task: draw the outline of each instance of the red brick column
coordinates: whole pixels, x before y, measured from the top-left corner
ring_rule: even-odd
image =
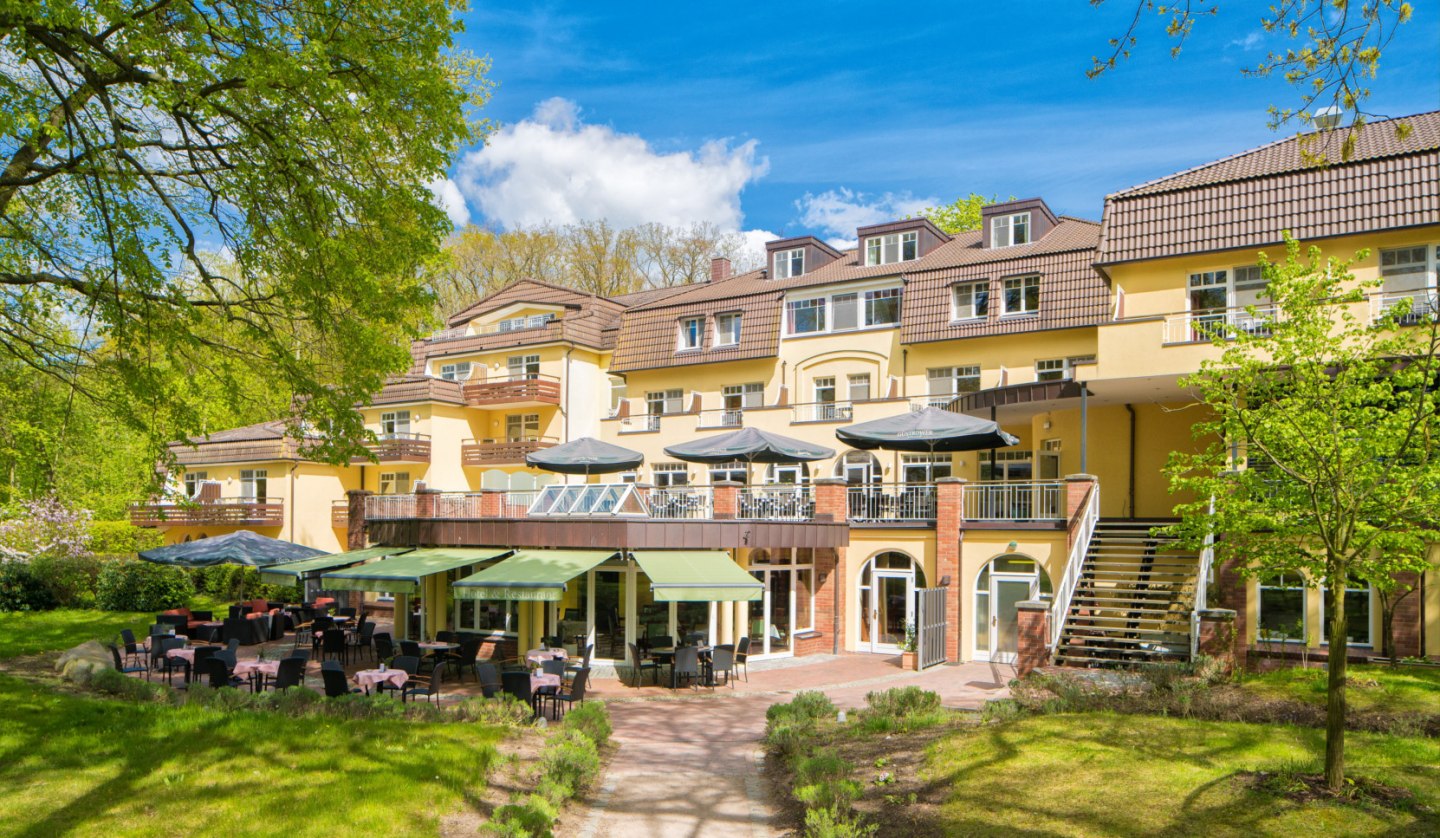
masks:
[[[1199,654],[1213,658],[1220,662],[1224,671],[1227,675],[1234,671],[1237,659],[1235,634],[1237,622],[1237,613],[1234,609],[1204,609],[1199,612],[1197,647]]]
[[[1246,577],[1241,574],[1241,566],[1238,560],[1233,559],[1221,565],[1216,575],[1216,583],[1208,598],[1209,602],[1220,605],[1235,612],[1232,636],[1235,665],[1244,668],[1248,666],[1249,635],[1248,614],[1248,592],[1249,588]]]
[[[713,484],[713,515],[715,519],[733,519],[737,517],[738,507],[738,497],[741,484],[730,481],[723,481]]]
[[[1098,480],[1095,476],[1087,474],[1072,474],[1065,477],[1065,493],[1066,515],[1067,521],[1074,522],[1087,495],[1092,491]],[[1069,526],[1067,536],[1067,547],[1073,547],[1076,534],[1074,526]]]
[[[416,503],[416,519],[431,519],[435,517],[436,508],[435,497],[439,494],[439,490],[426,488],[422,482],[417,482],[414,492]]]
[[[844,650],[847,562],[846,547],[818,548],[814,550],[814,597],[815,605],[814,626],[816,636],[805,641],[805,653],[828,652],[836,655]],[[837,522],[845,522],[848,516],[847,485],[842,478],[820,478],[812,481],[817,519],[827,518]]]
[[[479,516],[487,519],[504,517],[504,502],[506,494],[505,490],[489,489],[482,489],[480,493]]]
[[[1395,606],[1392,625],[1396,656],[1401,657],[1419,657],[1421,647],[1421,636],[1424,628],[1421,619],[1421,605],[1424,593],[1420,590],[1419,574],[1411,572],[1397,574],[1396,578],[1401,587],[1397,589],[1396,594],[1404,591],[1406,585],[1412,590]],[[1383,651],[1383,637],[1376,637],[1373,644],[1377,651]],[[1379,607],[1379,599],[1377,595],[1375,602]]]
[[[372,493],[365,490],[351,490],[347,492],[348,516],[346,539],[346,550],[353,550],[364,549],[367,540],[365,530],[366,518],[366,500]]]
[[[965,478],[951,478],[937,479],[937,586],[943,584],[948,577],[948,588],[946,596],[946,661],[958,662],[960,658],[962,579],[960,569],[961,543],[963,539],[963,505]]]
[[[1018,633],[1017,676],[1022,678],[1037,668],[1049,664],[1048,638],[1052,603],[1044,600],[1027,600],[1017,604]]]

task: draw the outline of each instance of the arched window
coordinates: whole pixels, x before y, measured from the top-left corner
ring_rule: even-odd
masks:
[[[1018,630],[1017,603],[1053,592],[1049,576],[1039,564],[1025,555],[1007,555],[994,558],[982,568],[977,576],[974,598],[974,645],[977,659],[1012,663],[1018,648]]]
[[[853,450],[847,452],[837,460],[834,469],[834,476],[844,478],[849,485],[859,485],[879,482],[883,475],[883,470],[877,458],[870,452]]]

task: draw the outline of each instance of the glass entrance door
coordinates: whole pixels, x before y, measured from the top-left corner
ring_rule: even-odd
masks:
[[[990,600],[993,605],[992,616],[990,660],[1007,664],[1015,662],[1018,651],[1018,603],[1030,598],[1032,587],[1032,579],[1007,579],[998,575],[992,576],[992,591]]]
[[[913,575],[908,573],[890,573],[875,571],[875,603],[873,636],[874,640],[872,651],[899,652],[905,640],[906,628],[912,620],[913,594]]]

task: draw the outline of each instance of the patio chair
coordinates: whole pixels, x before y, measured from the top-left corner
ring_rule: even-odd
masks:
[[[375,623],[362,620],[358,630],[350,636],[350,642],[357,655],[363,650],[373,657],[375,653],[373,637],[375,629]]]
[[[390,659],[395,656],[395,650],[392,638],[390,634],[381,632],[373,635],[373,645],[374,657],[377,662],[384,661],[388,663]]]
[[[407,701],[411,698],[420,697],[439,703],[441,685],[443,674],[443,668],[438,667],[428,676],[413,676],[406,684],[401,693],[402,702]]]
[[[353,607],[344,607],[338,609],[337,614],[338,616],[354,618],[357,616],[357,609]]]
[[[344,672],[344,666],[341,662],[334,660],[321,661],[321,671],[335,671]]]
[[[222,650],[219,646],[200,646],[195,649],[192,664],[191,662],[192,672],[198,672],[198,667],[200,663]]]
[[[566,670],[566,661],[558,659],[546,659],[541,661],[541,671],[549,675],[557,675],[563,678]]]
[[[565,677],[569,678],[573,678],[575,673],[582,669],[589,669],[594,646],[589,643],[584,649],[581,661],[578,663],[569,662],[565,669]]]
[[[167,637],[161,640],[156,651],[156,655],[152,657],[153,663],[151,667],[165,673],[167,684],[173,683],[173,674],[177,671],[183,671],[188,681],[190,670],[190,663],[182,658],[171,658],[166,653],[171,650],[185,648],[185,638]]]
[[[446,655],[444,662],[446,666],[457,673],[457,680],[463,681],[463,675],[468,670],[474,672],[480,648],[483,641],[475,637],[462,641],[459,650]]]
[[[321,647],[321,660],[337,659],[343,662],[348,662],[348,646],[344,632],[336,627],[324,632]]]
[[[290,657],[280,661],[277,674],[272,678],[267,675],[262,683],[262,688],[267,686],[276,690],[302,685],[306,666],[308,662],[305,658]]]
[[[436,642],[453,643],[460,643],[457,633],[453,631],[445,630],[436,632],[435,636]]]
[[[351,687],[343,670],[329,669],[322,669],[321,673],[325,694],[329,698],[340,697],[362,693],[359,688]]]
[[[146,673],[148,679],[149,667],[143,664],[125,663],[122,659],[119,647],[113,644],[107,644],[110,650],[115,664],[115,668],[123,674],[128,674],[136,672]]]
[[[400,654],[406,656],[414,657],[418,659],[422,658],[424,654],[423,650],[419,646],[417,641],[403,639],[399,641]]]
[[[482,690],[484,698],[491,698],[500,693],[503,688],[500,672],[492,663],[481,662],[476,664],[475,671]]]
[[[590,672],[589,668],[582,668],[577,673],[568,690],[564,689],[550,696],[555,715],[563,718],[560,708],[561,701],[565,703],[567,712],[577,701],[583,704],[585,691],[588,678]]]
[[[393,658],[389,665],[393,669],[404,670],[411,679],[418,676],[421,659],[415,656],[400,655]],[[382,693],[386,691],[397,691],[401,689],[384,682],[377,685],[378,691]]]
[[[633,669],[635,673],[635,687],[643,686],[643,675],[646,670],[654,672],[654,683],[658,684],[659,670],[659,665],[654,659],[642,658],[637,646],[631,642],[629,647]]]
[[[226,641],[237,645],[243,643],[247,645],[254,642],[254,630],[249,620],[242,617],[229,617],[224,622],[221,636]]]
[[[506,671],[501,674],[503,692],[514,697],[530,706],[534,715],[541,715],[536,708],[536,698],[532,692],[529,672],[521,671]]]
[[[238,653],[239,646],[241,645],[241,640],[232,637],[226,644],[226,649],[232,656]]]
[[[232,676],[230,668],[227,666],[222,654],[218,654],[208,657],[201,665],[197,665],[194,676],[197,681],[204,679],[213,688],[235,688],[244,683],[244,679]]]
[[[698,648],[691,646],[676,648],[671,674],[671,689],[677,688],[682,678],[692,684],[699,681],[701,675]]]
[[[121,630],[120,635],[124,646],[124,650],[128,660],[132,662],[143,662],[147,649],[137,641],[133,631],[127,628]]]
[[[748,635],[740,638],[736,646],[735,652],[734,663],[737,671],[742,671],[747,684],[748,682],[748,665],[747,661],[750,645],[750,639]]]
[[[304,661],[308,663],[311,656],[311,651],[306,648],[300,648],[298,649],[293,649],[287,659],[295,659]]]
[[[734,685],[733,677],[735,668],[735,660],[736,652],[733,646],[727,644],[715,647],[711,656],[711,686],[715,686],[715,681],[723,674],[725,679],[725,683],[733,689]]]
[[[233,671],[238,662],[236,656],[233,651],[226,649],[220,649],[210,654],[210,658],[218,659],[224,661],[228,669]]]

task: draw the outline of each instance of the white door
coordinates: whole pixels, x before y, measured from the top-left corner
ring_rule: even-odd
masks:
[[[871,587],[866,591],[869,611],[865,616],[870,624],[871,651],[876,653],[898,654],[905,640],[907,626],[913,624],[914,590],[914,576],[911,572],[875,569]]]

